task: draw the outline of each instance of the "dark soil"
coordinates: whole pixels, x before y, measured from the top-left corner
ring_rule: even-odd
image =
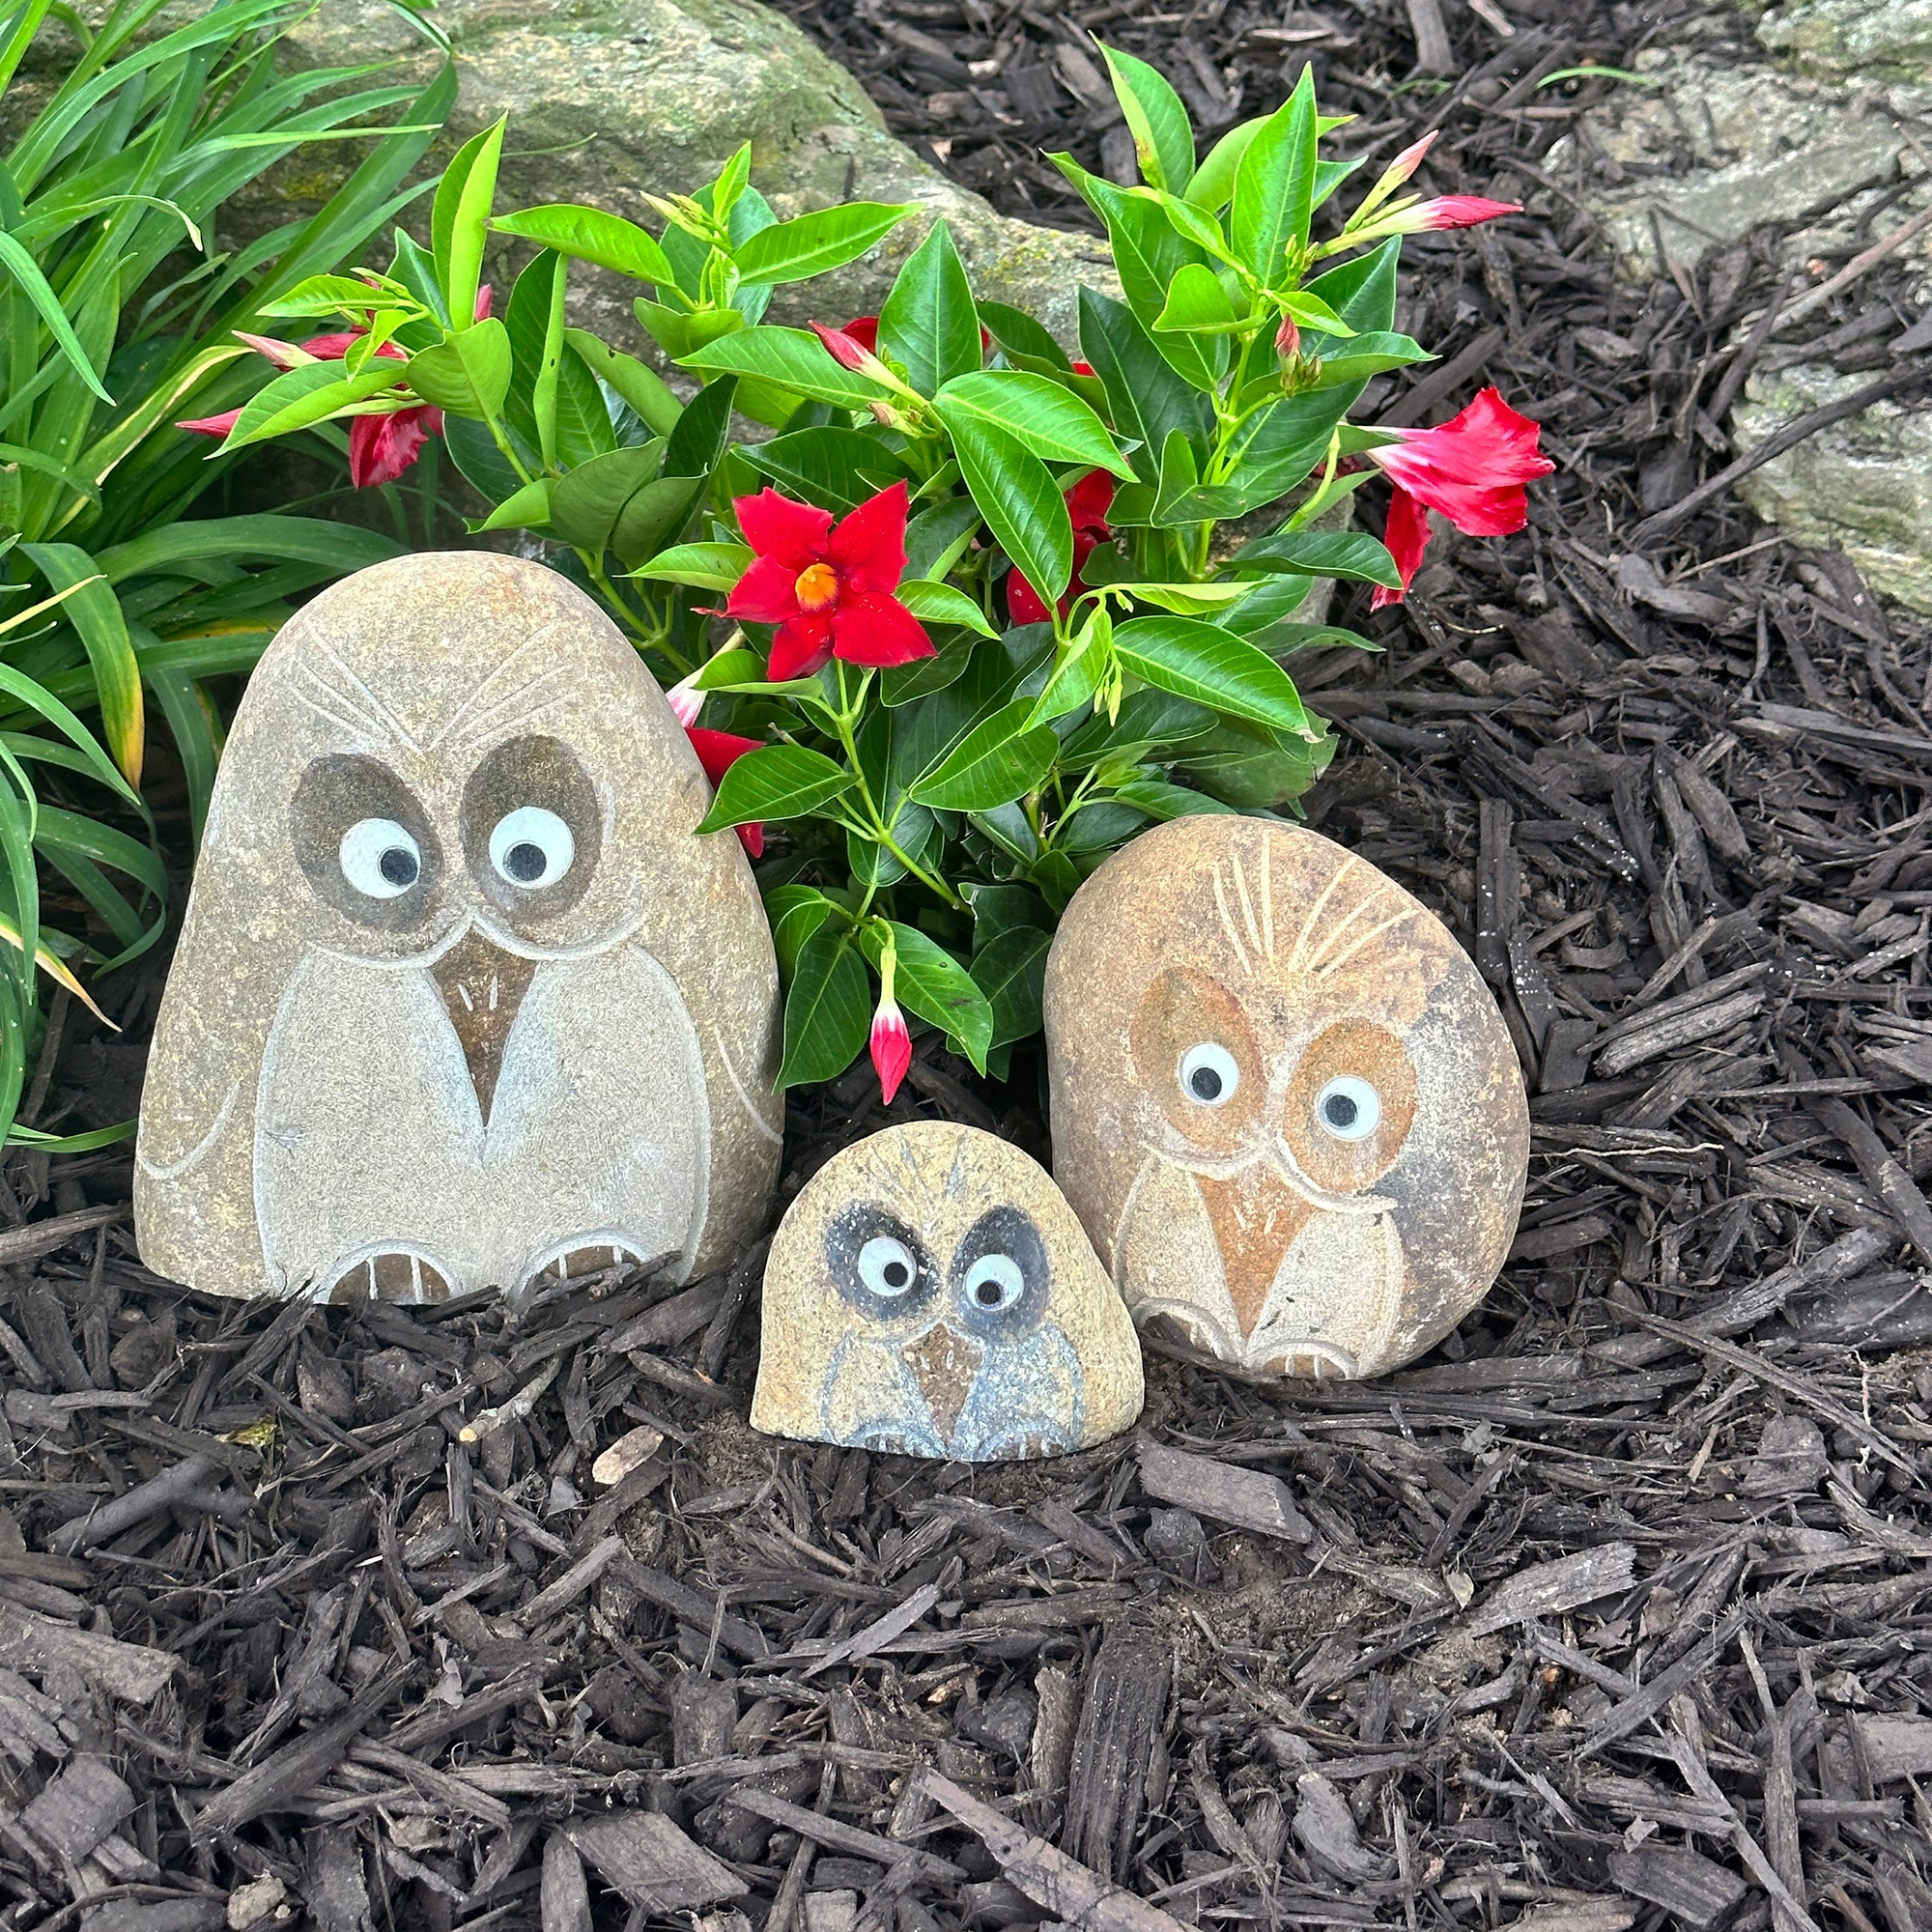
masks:
[[[1614,1932],[1668,1926],[1922,1932],[1931,1923],[1932,1218],[1932,630],[1880,608],[1841,559],[1795,554],[1720,496],[1649,526],[1730,462],[1718,393],[1739,378],[1734,327],[1773,292],[1773,235],[1652,290],[1616,285],[1562,182],[1538,215],[1411,248],[1407,325],[1446,358],[1386,409],[1424,421],[1490,380],[1544,421],[1558,464],[1520,538],[1440,546],[1406,610],[1369,620],[1386,654],[1295,668],[1348,741],[1310,815],[1427,897],[1464,938],[1504,1006],[1534,1092],[1535,1159],[1518,1251],[1489,1301],[1426,1363],[1375,1384],[1288,1389],[1156,1357],[1144,1436],[1053,1465],[976,1470],[780,1446],[748,1431],[758,1260],[691,1290],[609,1280],[533,1305],[348,1312],[221,1304],[160,1285],[133,1258],[126,1152],[7,1165],[0,1564],[0,1911],[8,1927],[180,1932],[249,1925],[608,1928],[699,1918],[708,1932],[968,1932],[1066,1921],[1103,1932],[1200,1923]],[[1407,5],[1091,7],[906,1],[794,12],[871,84],[895,124],[1012,212],[1077,219],[1039,146],[1118,163],[1118,128],[1072,60],[1093,25],[1167,68],[1209,123],[1272,106],[1303,57],[1375,156],[1439,126],[1433,181],[1489,194],[1540,188],[1538,158],[1594,94],[1534,85],[1556,68],[1629,58],[1690,9],[1500,0],[1513,39],[1448,6],[1454,72],[1418,85]],[[1028,1082],[998,1093],[926,1060],[888,1117],[857,1078],[793,1110],[789,1190],[837,1145],[890,1119],[935,1112],[1039,1140]],[[67,1012],[35,1087],[34,1119],[67,1130],[129,1114],[141,1058]],[[1809,323],[1865,355],[1896,288],[1873,274]],[[143,1038],[160,984],[156,965],[106,990],[128,1039]]]

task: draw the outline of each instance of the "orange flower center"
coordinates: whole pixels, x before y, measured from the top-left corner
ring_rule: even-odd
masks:
[[[838,574],[830,564],[819,562],[809,566],[795,581],[795,594],[802,611],[813,611],[825,609],[837,602],[839,588]]]

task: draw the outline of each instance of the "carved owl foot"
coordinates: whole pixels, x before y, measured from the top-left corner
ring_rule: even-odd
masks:
[[[1358,1371],[1355,1358],[1343,1350],[1318,1343],[1292,1345],[1284,1351],[1255,1365],[1258,1373],[1317,1381],[1353,1379]]]
[[[325,1298],[334,1305],[348,1305],[372,1299],[400,1304],[422,1304],[445,1301],[452,1293],[450,1283],[434,1264],[413,1254],[395,1252],[367,1257],[354,1264],[338,1277]]]
[[[672,1255],[649,1256],[631,1243],[588,1236],[565,1243],[529,1272],[520,1288],[519,1295],[616,1270],[663,1264],[676,1258]]]

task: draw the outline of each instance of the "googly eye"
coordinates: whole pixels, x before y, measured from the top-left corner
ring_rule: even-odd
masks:
[[[863,1286],[873,1294],[885,1299],[894,1299],[906,1293],[918,1279],[918,1265],[915,1258],[904,1243],[892,1236],[878,1236],[867,1241],[859,1251],[858,1271]]]
[[[995,1253],[982,1256],[973,1263],[964,1279],[963,1292],[969,1305],[981,1311],[994,1312],[1012,1307],[1024,1293],[1025,1282],[1021,1267],[1007,1254]]]
[[[1381,1101],[1375,1088],[1360,1077],[1344,1075],[1329,1081],[1318,1094],[1315,1104],[1316,1119],[1323,1130],[1335,1139],[1347,1142],[1361,1141],[1375,1132],[1381,1119]]]
[[[1183,1093],[1192,1100],[1210,1107],[1222,1105],[1234,1095],[1239,1084],[1239,1069],[1232,1054],[1221,1044],[1209,1041],[1194,1045],[1183,1054],[1179,1065],[1179,1080]]]
[[[488,846],[491,863],[501,877],[516,887],[534,891],[554,884],[568,872],[575,857],[575,839],[566,822],[554,812],[541,807],[523,807],[510,811],[494,827]]]
[[[388,818],[370,817],[354,823],[342,837],[338,858],[344,877],[355,891],[372,899],[384,900],[400,896],[416,884],[421,872],[421,854],[416,840],[402,825]]]

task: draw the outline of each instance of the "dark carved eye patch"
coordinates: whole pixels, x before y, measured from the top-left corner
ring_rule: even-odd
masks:
[[[843,1298],[872,1321],[896,1323],[926,1312],[939,1291],[938,1273],[918,1236],[889,1210],[867,1204],[857,1204],[843,1210],[826,1232],[826,1260],[831,1275]]]
[[[961,1241],[952,1264],[951,1279],[960,1316],[970,1332],[1009,1340],[1037,1325],[1048,1298],[1050,1270],[1044,1244],[1033,1219],[1019,1208],[1006,1205],[989,1210],[977,1221]]]
[[[573,752],[556,738],[535,735],[509,740],[491,751],[466,783],[461,810],[461,837],[471,874],[487,897],[514,925],[538,922],[569,910],[583,896],[599,860],[602,827],[595,787]]]
[[[421,807],[405,781],[380,760],[363,754],[334,753],[317,759],[301,774],[291,808],[291,834],[298,860],[319,898],[368,928],[398,933],[414,931],[425,922],[441,877],[441,852]]]

